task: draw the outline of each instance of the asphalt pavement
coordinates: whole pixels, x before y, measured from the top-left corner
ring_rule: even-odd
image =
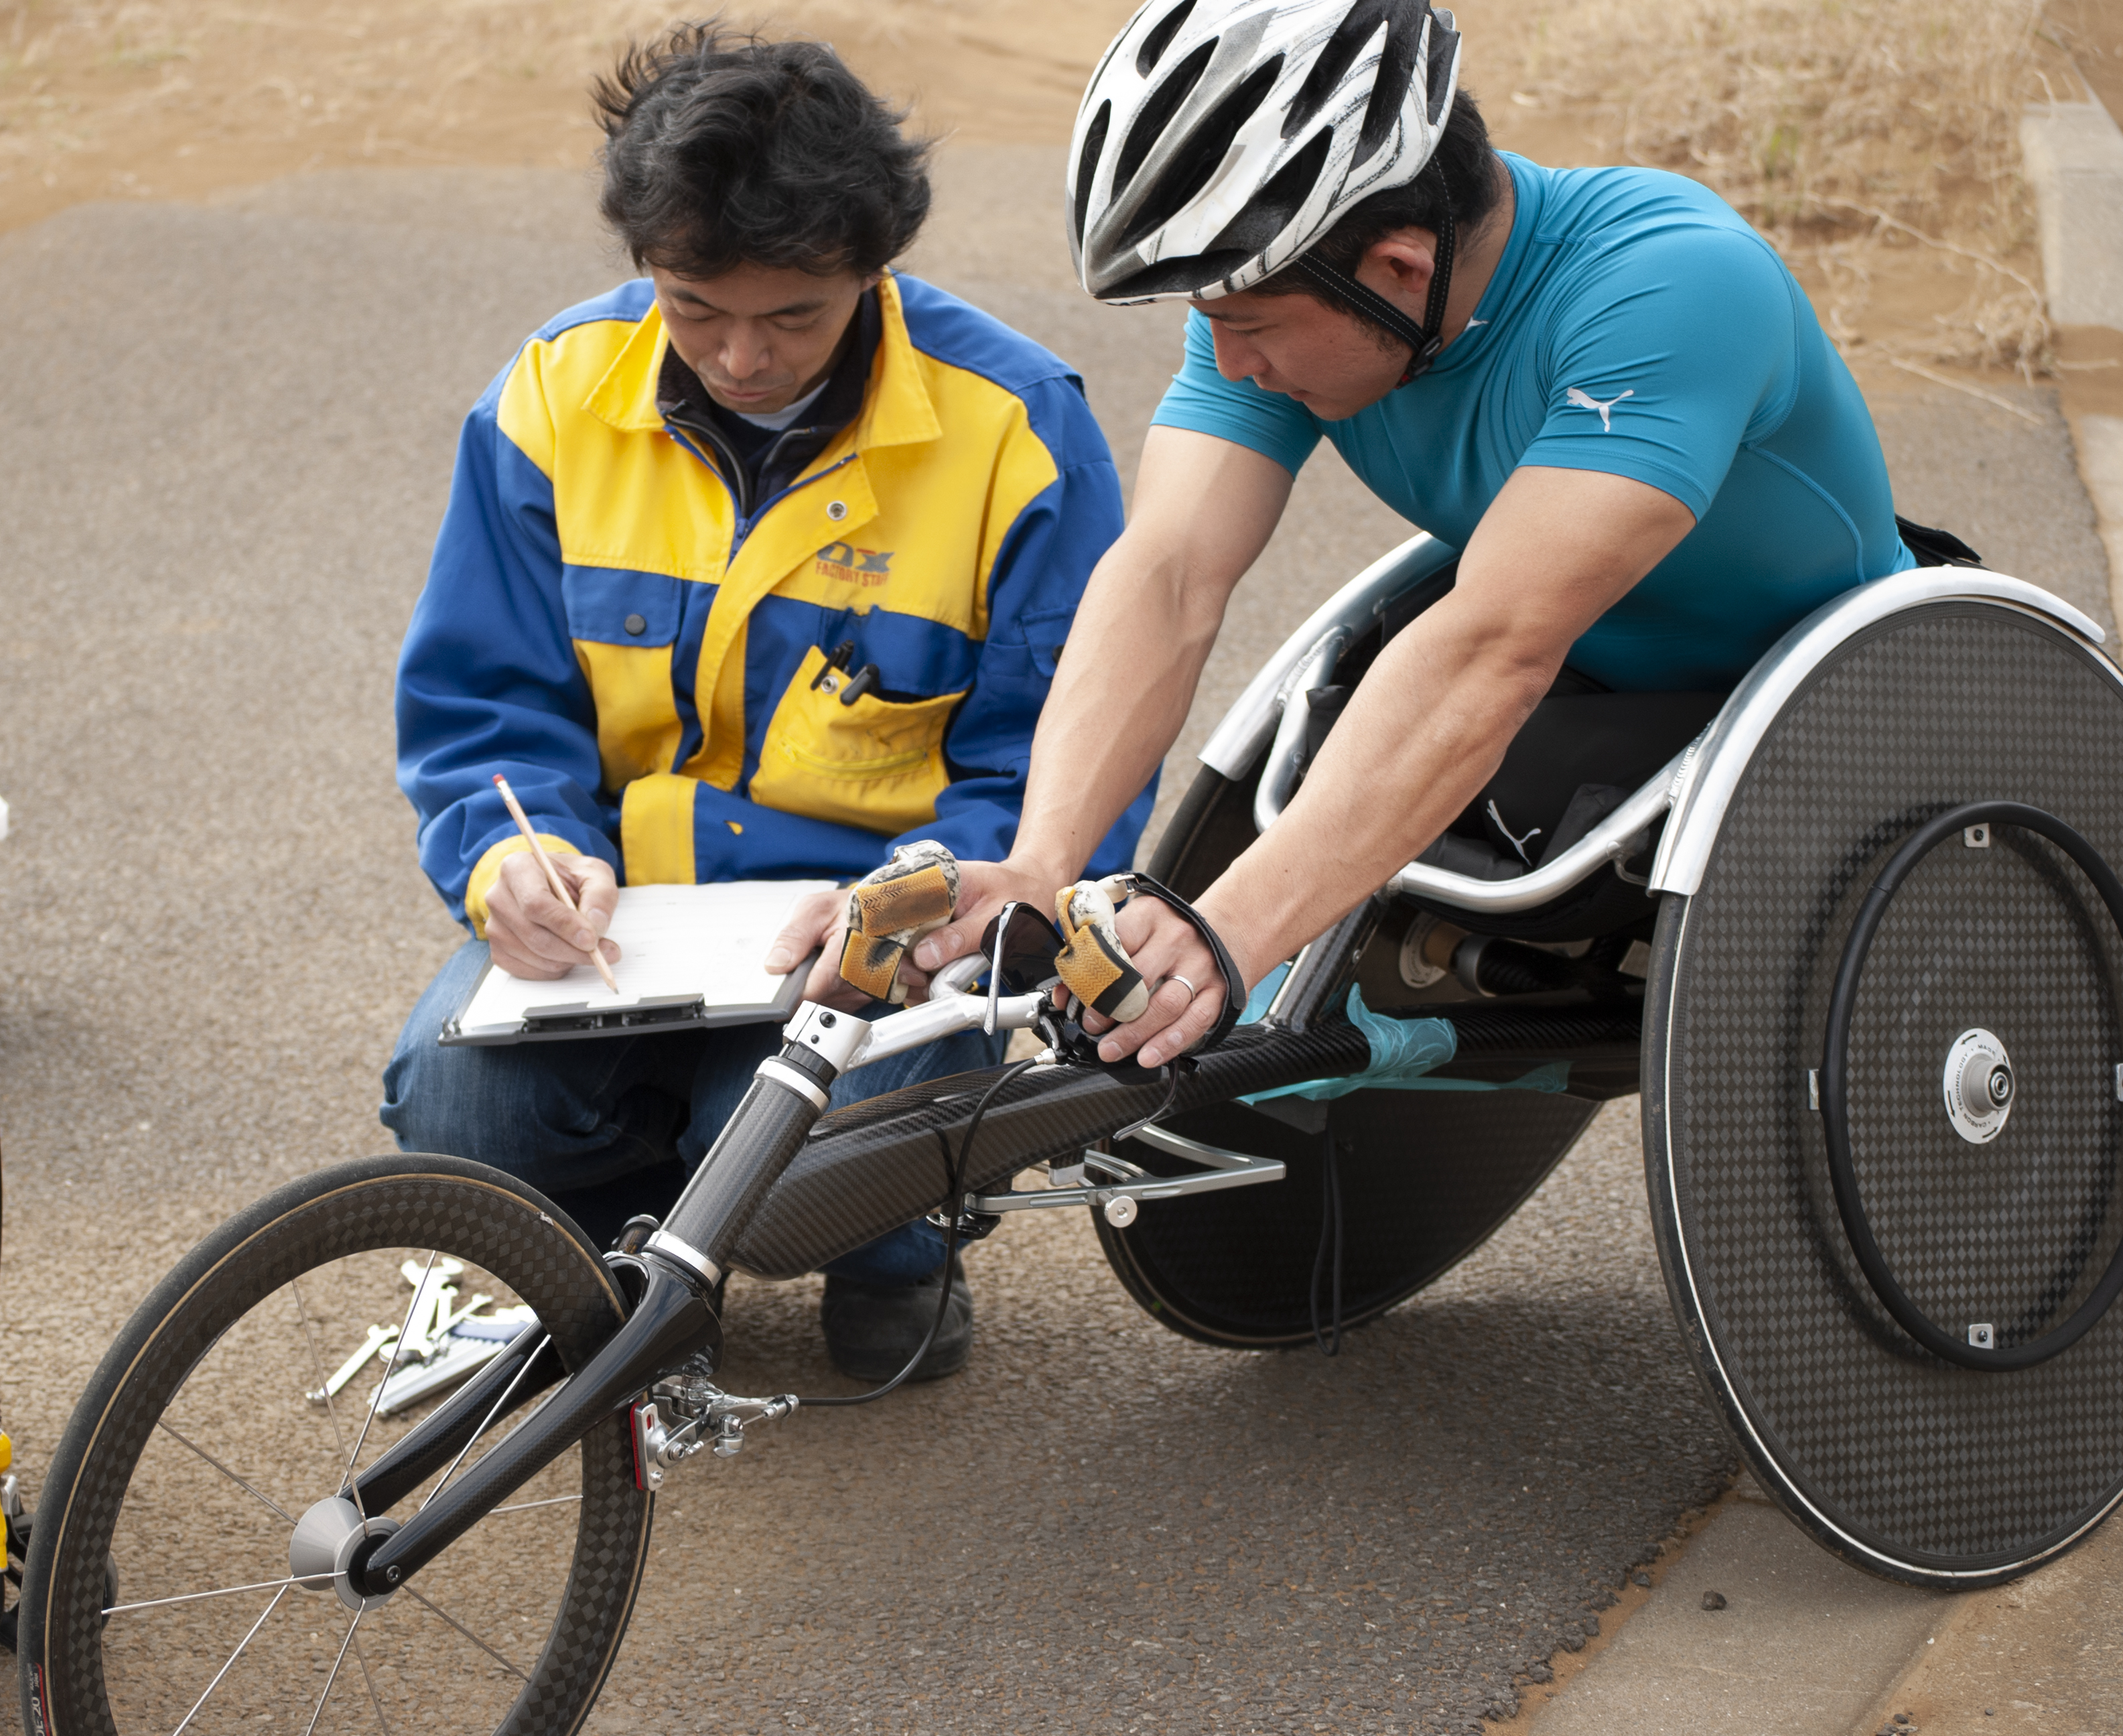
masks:
[[[384,1148],[375,1081],[405,1009],[458,937],[414,864],[411,815],[391,784],[391,667],[442,510],[457,420],[527,331],[625,273],[590,227],[586,182],[540,172],[377,171],[300,177],[208,206],[85,205],[0,242],[0,780],[13,828],[0,847],[0,1131],[8,1159],[0,1398],[30,1489],[86,1375],[129,1310],[191,1241],[235,1204],[317,1165]],[[1551,1180],[1488,1246],[1420,1298],[1349,1340],[1341,1358],[1216,1352],[1170,1335],[1127,1302],[1076,1217],[1030,1213],[972,1255],[980,1343],[964,1376],[869,1409],[799,1415],[731,1463],[696,1460],[668,1489],[636,1623],[593,1729],[634,1732],[879,1729],[1467,1730],[1582,1641],[1633,1569],[1729,1480],[1732,1455],[1680,1357],[1651,1245],[1632,1100],[1610,1106]],[[1075,360],[1126,471],[1178,350],[1172,311],[1098,309],[1073,290],[1054,222],[1058,152],[961,148],[945,156],[939,216],[915,263]],[[2105,566],[2060,421],[2041,393],[2010,394],[2032,422],[1941,387],[1896,386],[1877,397],[1905,512],[1957,528],[1994,561],[2108,618]],[[1329,457],[1309,467],[1276,546],[1241,593],[1168,782],[1262,656],[1342,579],[1407,533]],[[816,1285],[739,1283],[731,1296],[732,1383],[808,1387],[830,1379],[815,1330]]]

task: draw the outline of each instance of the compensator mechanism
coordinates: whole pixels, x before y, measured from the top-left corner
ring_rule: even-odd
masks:
[[[774,1420],[795,1411],[801,1401],[793,1393],[766,1399],[727,1395],[703,1377],[682,1375],[658,1383],[650,1398],[634,1405],[632,1419],[637,1486],[650,1492],[661,1489],[666,1470],[706,1449],[720,1457],[734,1456],[743,1448],[746,1427],[753,1423]]]

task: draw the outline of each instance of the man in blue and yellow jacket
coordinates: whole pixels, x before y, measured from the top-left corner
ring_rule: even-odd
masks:
[[[1052,355],[965,303],[888,267],[912,241],[929,206],[923,149],[823,45],[762,42],[695,26],[629,55],[596,94],[607,132],[602,213],[648,275],[560,316],[532,337],[474,408],[462,434],[448,511],[399,665],[400,782],[419,812],[422,866],[473,936],[415,1008],[386,1076],[385,1120],[406,1148],[451,1152],[505,1167],[556,1198],[596,1236],[668,1203],[778,1041],[773,1025],[493,1049],[438,1046],[438,1035],[487,962],[531,978],[557,977],[600,945],[620,884],[862,875],[916,837],[976,861],[1005,856],[1018,825],[1034,725],[1089,573],[1122,523],[1116,473],[1076,377]],[[948,1285],[948,1321],[918,1372],[933,1377],[962,1365],[971,1341],[971,1298],[928,1225],[909,1225],[829,1268],[823,1320],[835,1362],[856,1377],[888,1377],[917,1347]],[[807,994],[860,1005],[833,972],[841,894],[804,904],[766,963],[785,971],[823,944]],[[996,1059],[996,1039],[970,1035],[851,1074],[836,1104]],[[582,910],[553,898],[491,781],[506,775]],[[1104,869],[1126,866],[1148,810],[1147,790],[1099,852]]]

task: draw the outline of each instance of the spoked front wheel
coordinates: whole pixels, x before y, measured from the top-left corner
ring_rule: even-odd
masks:
[[[62,1439],[37,1510],[20,1634],[26,1728],[58,1736],[164,1736],[247,1725],[265,1714],[301,1731],[402,1731],[441,1716],[452,1731],[571,1734],[581,1726],[619,1649],[646,1557],[651,1501],[636,1487],[626,1413],[602,1424],[395,1593],[359,1607],[313,1572],[298,1584],[289,1561],[296,1526],[449,1401],[443,1394],[388,1415],[374,1401],[383,1363],[374,1359],[326,1403],[316,1396],[374,1327],[401,1327],[416,1291],[408,1277],[460,1267],[452,1311],[527,1307],[566,1368],[580,1367],[623,1318],[624,1302],[596,1252],[544,1200],[495,1171],[452,1158],[415,1156],[346,1163],[293,1183],[222,1226],[157,1286],[105,1358]],[[436,1466],[359,1527],[402,1519],[508,1432],[513,1405],[501,1405],[454,1465]],[[116,1562],[116,1599],[106,1590],[105,1560]]]

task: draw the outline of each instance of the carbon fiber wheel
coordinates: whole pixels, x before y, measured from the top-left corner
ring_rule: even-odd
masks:
[[[635,1486],[630,1426],[623,1411],[532,1480],[399,1591],[363,1608],[291,1577],[290,1543],[298,1522],[405,1434],[441,1398],[383,1415],[373,1403],[382,1365],[373,1361],[327,1404],[312,1401],[373,1324],[403,1323],[415,1294],[404,1267],[429,1282],[457,1260],[457,1307],[527,1306],[568,1368],[579,1366],[620,1323],[624,1307],[601,1260],[574,1228],[537,1196],[495,1171],[448,1157],[404,1157],[343,1164],[293,1183],[230,1220],[187,1255],[138,1310],[95,1374],[59,1445],[37,1509],[20,1633],[26,1729],[56,1736],[163,1736],[255,1723],[321,1732],[418,1729],[440,1711],[451,1730],[569,1734],[579,1729],[619,1649],[645,1560],[651,1501]],[[387,1516],[403,1519],[438,1482],[429,1475]],[[505,1432],[505,1423],[470,1443],[466,1464]],[[105,1593],[106,1551],[117,1562],[117,1601]]]
[[[1860,1566],[1909,1582],[1963,1588],[2005,1580],[2079,1541],[2123,1498],[2123,1321],[2111,1310],[2056,1355],[2020,1368],[2008,1357],[1945,1358],[1913,1339],[1868,1281],[1839,1210],[1816,1097],[1833,985],[1866,893],[1896,852],[1926,823],[1967,803],[2020,803],[2058,819],[2111,865],[2123,859],[2123,689],[2115,669],[2049,621],[2001,605],[1958,601],[1910,608],[1839,645],[1784,705],[1740,778],[1694,895],[1666,901],[1653,954],[1643,1068],[1648,1185],[1671,1297],[1704,1380],[1763,1488],[1824,1545]],[[1885,905],[1847,1007],[1848,1181],[1910,1313],[1985,1349],[2038,1344],[2081,1309],[2109,1269],[2123,1233],[2117,930],[2094,885],[2063,851],[2029,828],[1959,828],[1920,856]]]

